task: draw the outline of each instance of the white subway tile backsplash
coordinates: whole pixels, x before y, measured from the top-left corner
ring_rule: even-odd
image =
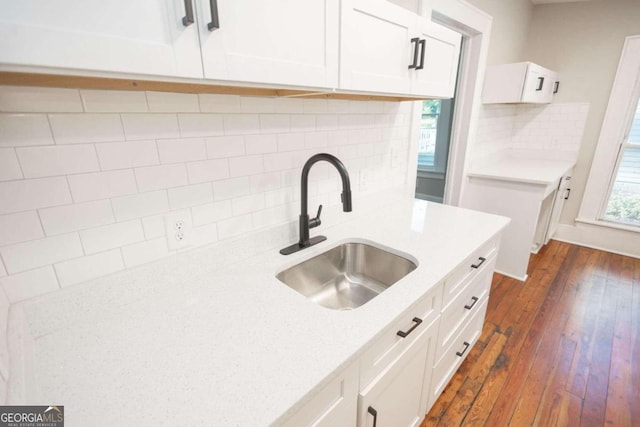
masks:
[[[277,150],[277,135],[249,135],[245,137],[245,142],[246,154],[250,155],[257,154],[276,152]]]
[[[72,232],[98,226],[109,224],[114,222],[114,218],[110,201],[108,200],[95,201],[42,209],[39,212],[43,227],[45,232],[48,236]]]
[[[218,229],[218,238],[221,240],[229,238],[243,234],[248,232],[253,229],[253,222],[251,214],[240,216],[236,216],[229,219],[219,221],[217,225]]]
[[[301,150],[305,148],[305,133],[286,133],[284,134],[279,134],[277,137],[278,151],[290,151]]]
[[[229,178],[229,164],[227,159],[215,159],[210,160],[187,163],[187,170],[190,183],[194,184],[199,183],[219,180]]]
[[[124,246],[130,244],[142,241],[145,239],[143,228],[140,220],[135,220],[127,221],[85,230],[80,232],[80,238],[86,254],[92,254]]]
[[[88,112],[103,113],[127,113],[148,112],[149,110],[145,92],[139,91],[100,90],[83,90],[79,91],[84,107],[84,111]]]
[[[0,246],[5,246],[10,244],[39,239],[45,236],[38,215],[36,211],[27,211],[18,213],[4,215],[0,215]]]
[[[0,282],[10,302],[14,303],[40,295],[60,289],[57,279],[52,266],[47,266],[6,277],[0,279]]]
[[[254,175],[250,177],[251,193],[257,193],[264,192],[277,189],[283,187],[284,184],[283,175],[281,172],[272,172],[258,175]]]
[[[304,103],[302,99],[290,98],[275,98],[275,113],[292,114],[298,114],[303,113]]]
[[[224,130],[226,135],[243,135],[260,133],[260,128],[259,115],[255,114],[231,114],[223,116]]]
[[[237,95],[227,95],[205,94],[199,94],[200,111],[204,112],[223,113],[238,113],[242,112],[241,105],[241,97]]]
[[[202,184],[192,185],[169,189],[168,194],[170,206],[171,209],[181,209],[213,202],[213,195],[211,183],[204,183]]]
[[[224,200],[191,208],[192,218],[194,226],[199,226],[220,221],[220,220],[230,218],[232,214],[231,200]]]
[[[19,163],[14,148],[0,148],[0,181],[12,180],[19,179],[23,178]]]
[[[232,202],[232,212],[234,216],[241,215],[254,212],[265,208],[264,194],[253,194],[251,195],[245,196],[233,199]]]
[[[49,176],[64,175],[96,171],[100,170],[96,151],[93,145],[71,145],[67,146],[27,147],[16,148],[17,155],[21,165],[23,173],[26,178],[37,178]]]
[[[44,114],[0,114],[0,147],[7,147],[46,145],[54,144],[54,142],[47,116]]]
[[[199,112],[200,110],[199,102],[197,94],[158,92],[148,91],[146,94],[149,110],[151,112],[163,113],[168,112]]]
[[[5,112],[83,112],[83,107],[80,98],[78,89],[70,89],[35,87],[13,86],[0,86],[0,111]]]
[[[340,114],[349,113],[349,100],[336,100],[328,99],[327,102],[327,112]]]
[[[203,160],[207,159],[207,153],[205,143],[203,138],[183,138],[181,139],[158,140],[157,145],[161,163],[165,164],[176,163],[181,163],[193,161]]]
[[[76,203],[81,202],[121,196],[136,193],[137,190],[134,173],[132,169],[118,171],[89,173],[85,174],[72,175],[68,177],[69,185],[73,199]]]
[[[3,263],[1,259],[0,260],[0,277],[3,277],[7,275],[7,273]]]
[[[61,261],[82,256],[83,252],[77,232],[63,235],[34,240],[0,248],[0,253],[4,261],[5,266],[9,274],[12,274],[55,263]]]
[[[229,158],[229,166],[230,176],[233,177],[253,175],[262,173],[264,170],[263,157],[260,155],[256,155],[252,156],[248,156]]]
[[[158,155],[158,149],[154,140],[148,141],[131,141],[119,143],[108,143],[96,144],[96,149],[102,170],[128,169],[138,167],[156,165],[160,163]]]
[[[88,114],[50,114],[49,119],[56,144],[70,144],[100,142],[124,141],[124,133],[121,119],[119,114]]]
[[[0,182],[0,214],[24,211],[45,207],[55,206],[73,202],[72,201],[67,180],[63,177],[56,177],[52,178],[34,179],[6,182]]]
[[[269,191],[264,193],[265,199],[265,207],[269,208],[286,204],[292,203],[299,199],[299,192],[295,191],[293,187],[287,187]]]
[[[325,114],[323,115],[318,115],[316,119],[316,126],[318,131],[334,130],[338,129],[338,115],[334,114]]]
[[[282,205],[260,211],[252,214],[253,220],[253,224],[256,229],[275,226],[281,224],[288,222],[298,215],[297,211],[288,205]]]
[[[326,99],[303,99],[303,112],[306,114],[315,114],[320,113],[320,114],[328,112],[328,105]]]
[[[150,240],[159,237],[165,236],[166,234],[164,215],[155,215],[143,218],[142,219],[142,223],[146,240]]]
[[[69,286],[125,269],[120,249],[113,250],[58,263],[54,265],[55,270],[61,287]]]
[[[328,134],[325,132],[313,132],[305,134],[305,148],[320,148],[328,146],[327,138]]]
[[[293,166],[293,152],[284,152],[280,153],[264,154],[264,168],[265,172],[277,171],[291,169]]]
[[[117,221],[123,221],[135,218],[138,218],[161,213],[169,210],[169,204],[166,190],[127,195],[111,199],[114,214]]]
[[[215,242],[218,240],[217,229],[217,225],[214,223],[192,228],[193,232],[191,242],[195,246],[201,246]]]
[[[165,138],[178,138],[180,135],[178,122],[176,114],[121,114],[122,120],[126,137],[129,140],[139,140]]]
[[[165,257],[170,253],[168,249],[166,238],[162,237],[159,238],[122,247],[122,255],[127,268],[143,264]]]
[[[241,97],[240,101],[241,105],[242,112],[247,113],[270,113],[275,112],[275,98],[263,97]]]
[[[187,185],[189,182],[187,174],[187,170],[184,163],[177,164],[143,167],[134,169],[139,191],[143,192],[167,188],[177,187]]]
[[[224,131],[222,115],[218,114],[179,114],[178,117],[181,135],[184,137],[202,137],[224,135]]]
[[[245,154],[244,136],[227,136],[225,137],[214,137],[206,138],[206,147],[208,158],[212,159],[219,158],[223,158],[241,156]]]
[[[288,115],[278,114],[260,114],[260,129],[262,133],[267,134],[272,134],[277,133],[288,132],[290,128],[290,119]]]
[[[348,100],[349,106],[349,113],[354,114],[364,114],[369,113],[369,102],[364,101],[360,101],[350,100],[349,102]]]
[[[290,130],[293,132],[303,132],[312,131],[316,130],[316,116],[314,115],[300,114],[302,115],[290,115]]]
[[[213,183],[214,200],[223,200],[233,198],[250,194],[251,190],[250,180],[249,177],[240,177],[238,178],[234,178],[217,181]]]

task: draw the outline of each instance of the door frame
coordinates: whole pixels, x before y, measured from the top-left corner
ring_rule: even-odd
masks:
[[[465,187],[464,177],[469,165],[469,153],[475,141],[478,119],[481,103],[481,94],[485,71],[492,24],[492,16],[462,0],[435,0],[431,2],[422,1],[421,10],[423,16],[430,15],[433,21],[460,33],[463,37],[459,72],[456,90],[456,100],[454,111],[444,196],[444,203],[459,207]],[[421,110],[421,101],[414,102],[411,120],[411,128],[409,156],[409,165],[416,165],[408,168],[408,188],[412,195],[415,193],[415,184],[417,177],[417,168],[419,129]]]

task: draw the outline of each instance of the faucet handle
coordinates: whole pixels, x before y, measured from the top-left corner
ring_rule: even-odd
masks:
[[[321,220],[320,218],[323,206],[321,205],[319,205],[319,206],[316,217],[309,220],[309,228],[313,228],[318,226],[321,225]]]

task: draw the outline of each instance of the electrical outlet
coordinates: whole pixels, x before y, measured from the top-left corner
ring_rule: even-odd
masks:
[[[168,250],[176,250],[184,248],[190,245],[190,236],[192,228],[191,217],[187,210],[172,212],[165,216],[165,222]]]

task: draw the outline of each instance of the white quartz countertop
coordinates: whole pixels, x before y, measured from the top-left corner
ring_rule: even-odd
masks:
[[[469,176],[483,178],[526,183],[533,184],[548,185],[556,182],[565,174],[572,169],[575,164],[575,160],[567,159],[564,155],[554,156],[552,152],[547,152],[542,155],[534,150],[526,152],[511,153],[504,155],[500,155],[493,159],[483,162],[473,167],[468,174]]]
[[[312,394],[357,358],[383,329],[440,281],[478,246],[507,226],[507,218],[390,195],[384,205],[374,210],[360,207],[375,204],[370,200],[354,201],[354,213],[339,215],[343,222],[330,227],[331,215],[311,235],[326,234],[326,242],[289,256],[281,256],[277,250],[289,244],[290,225],[186,253],[27,301],[13,307],[10,322],[12,373],[8,400],[9,404],[64,404],[67,426],[104,425],[230,425],[251,426],[277,424],[300,407]],[[278,281],[275,273],[347,240],[369,241],[408,255],[418,262],[418,268],[368,303],[352,311],[335,311],[319,306]]]

